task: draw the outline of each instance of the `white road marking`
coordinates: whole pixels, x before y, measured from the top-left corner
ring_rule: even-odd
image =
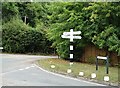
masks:
[[[81,80],[79,80],[79,79],[66,76],[59,74],[55,73],[45,70],[44,69],[40,67],[35,64],[29,67],[25,67],[24,69],[20,69],[7,72],[0,74],[0,75],[4,75],[10,73],[16,72],[22,70],[20,71],[24,70],[34,67],[36,67],[45,72],[58,76],[65,78],[74,80],[79,81],[81,82]],[[84,82],[97,85],[100,86],[107,86],[105,85],[99,84],[86,81],[82,80],[83,83]]]
[[[80,81],[81,82],[81,80],[79,80],[79,79],[66,76],[59,74],[48,71],[40,67],[35,64],[34,63],[35,67],[36,67],[45,72],[48,73],[58,76],[65,78],[70,79],[77,81]],[[93,84],[99,86],[106,86],[106,85],[95,83],[90,82],[83,80],[82,81],[82,82],[87,82],[85,83]]]
[[[30,68],[31,68],[36,66],[32,65],[31,66],[19,69],[7,72],[1,73],[0,76],[10,73],[11,73],[19,71],[26,70]]]
[[[31,67],[27,67],[24,69],[29,69]]]
[[[10,73],[17,72],[19,70],[12,70],[14,71],[5,72],[0,74],[0,75],[4,75]]]
[[[21,70],[25,70],[23,69],[18,69]]]

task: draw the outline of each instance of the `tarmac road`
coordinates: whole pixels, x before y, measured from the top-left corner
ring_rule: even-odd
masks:
[[[29,55],[25,55],[9,54],[0,54],[0,64],[2,64],[2,72],[0,72],[0,78],[2,78],[2,81],[0,81],[2,86],[104,86],[104,85],[96,83],[86,81],[68,77],[52,73],[44,70],[35,65],[34,62],[39,59],[54,58],[58,58],[55,56],[45,56]]]

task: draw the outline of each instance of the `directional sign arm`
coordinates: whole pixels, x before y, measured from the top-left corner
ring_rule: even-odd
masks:
[[[72,28],[70,31],[71,32],[64,32],[62,36],[60,37],[65,38],[71,39],[70,40],[70,42],[73,42],[73,39],[81,39],[83,37],[79,36],[76,36],[74,35],[81,34],[81,31],[76,31],[74,32]]]
[[[65,38],[69,38],[70,39],[72,37],[63,35],[60,37]]]
[[[72,36],[73,39],[81,39],[83,37],[79,36]],[[71,36],[67,36],[63,35],[60,37],[65,38],[69,38],[70,40]]]
[[[75,32],[72,33],[73,35],[81,34],[81,31],[77,31]],[[71,33],[69,32],[64,32],[63,35],[70,35]]]
[[[74,39],[81,39],[83,37],[79,36],[73,36]]]

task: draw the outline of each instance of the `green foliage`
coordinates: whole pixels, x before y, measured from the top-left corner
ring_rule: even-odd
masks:
[[[21,2],[3,2],[2,5],[2,14],[3,32],[3,45],[4,49],[3,51],[7,52],[24,53],[30,52],[47,53],[53,53],[54,48],[51,48],[51,42],[48,40],[47,40],[46,36],[45,36],[48,23],[47,18],[47,13],[46,9],[47,3],[39,3]],[[25,15],[26,17],[26,23],[25,20]]]
[[[18,8],[16,3],[8,2],[3,2],[2,5],[2,17],[3,21],[1,22],[5,22],[8,21],[12,18],[18,15],[19,13]]]
[[[120,30],[120,29],[113,27],[107,27],[107,28],[96,36],[93,37],[93,43],[94,43],[100,47],[101,48],[106,48],[110,51],[114,51],[119,53],[117,54],[120,55],[120,40],[118,38],[118,32],[116,31]]]
[[[51,9],[49,9],[51,13],[48,17],[50,21],[50,25],[51,23],[49,30],[47,31],[47,35],[49,40],[53,41],[53,47],[56,47],[57,49],[58,54],[62,57],[61,58],[69,59],[69,41],[71,40],[67,39],[62,39],[61,36],[63,33],[63,32],[68,31],[72,28],[77,31],[80,30],[82,30],[78,28],[78,20],[77,22],[78,16],[77,18],[78,13],[76,12],[80,12],[78,11],[78,7],[80,11],[81,9],[81,6],[83,5],[76,3],[77,4],[69,3],[53,3],[55,4],[51,4],[49,8]],[[74,56],[75,59],[73,60],[79,60],[77,59],[81,56],[79,55],[82,55],[82,48],[84,45],[85,44],[83,40],[85,39],[83,38],[82,40],[74,41],[75,47],[74,45],[75,54],[74,52],[75,56],[74,54],[75,58]],[[75,9],[74,7],[75,5]]]
[[[47,22],[47,11],[46,7],[47,3],[33,3],[35,2],[31,3],[29,2],[25,2],[23,3],[17,3],[19,9],[18,9],[20,14],[19,14],[22,19],[24,20],[24,16],[27,16],[27,22],[26,23],[33,27],[37,27],[35,26],[39,25],[39,23],[43,22],[46,26]]]
[[[49,54],[50,50],[48,49],[50,49],[47,43],[47,42],[43,36],[43,34],[39,31],[31,27],[30,27],[21,21],[22,20],[17,19],[13,19],[11,20],[5,24],[3,26],[3,43],[4,51],[9,52],[20,53],[35,52],[47,53],[48,52]]]
[[[87,57],[87,62],[91,64],[95,64],[96,58],[94,57],[89,57],[88,59]]]
[[[118,4],[119,3],[90,3],[90,6],[89,6],[85,8],[84,7],[84,11],[89,12],[89,11],[93,12],[89,14],[89,19],[87,23],[90,23],[90,25],[88,25],[88,27],[89,27],[94,31],[89,31],[88,33],[94,32],[88,36],[86,37],[90,37],[89,38],[95,45],[99,46],[100,49],[105,48],[109,50],[109,51],[113,51],[118,53],[119,56],[120,54],[120,39],[119,41],[120,37],[120,24],[119,26],[120,22],[117,20],[120,19],[120,15],[119,11],[120,7]],[[85,26],[87,26],[87,25],[85,23]]]
[[[63,58],[68,59],[69,57],[69,39],[62,39],[61,37],[62,33],[66,31],[66,32],[71,30],[69,29],[74,29],[74,31],[80,31],[82,32],[81,37],[82,35],[82,40],[74,40],[74,52],[75,60],[78,61],[78,59],[83,53],[83,48],[84,48],[86,44],[91,44],[91,43],[98,47],[102,49],[104,48],[109,51],[113,51],[118,53],[119,56],[120,54],[120,20],[119,22],[120,16],[120,2],[115,3],[113,2],[83,2],[61,2],[45,3],[39,2],[35,3],[25,2],[18,2],[14,3],[10,2],[4,2],[2,7],[3,11],[2,10],[3,24],[3,45],[5,49],[5,51],[12,52],[50,52],[51,44],[52,42],[52,48],[56,48],[56,50],[60,57]],[[10,19],[15,17],[16,18],[17,16],[17,19],[12,20]],[[25,22],[25,16],[27,17],[26,20],[26,24],[22,22]]]
[[[48,8],[51,13],[50,13],[48,17],[50,21],[50,27],[48,31],[47,30],[48,39],[52,41],[53,41],[53,46],[57,48],[57,51],[60,56],[64,58],[70,58],[68,57],[67,57],[69,52],[69,40],[65,39],[62,39],[61,36],[63,32],[68,31],[72,28],[75,31],[82,31],[82,35],[81,33],[82,39],[80,40],[74,41],[75,46],[75,51],[74,52],[79,54],[74,56],[80,56],[75,58],[75,59],[79,58],[83,51],[82,50],[86,44],[90,44],[92,43],[102,49],[102,48],[106,48],[107,50],[117,52],[119,56],[120,54],[120,20],[119,22],[120,16],[120,8],[119,3],[109,3],[105,2],[101,3],[87,3],[89,2],[83,3],[75,2],[73,3],[67,2],[65,3],[54,3],[50,4],[49,8]],[[80,49],[78,50],[76,50],[76,49]],[[61,48],[62,46],[62,50]]]
[[[41,3],[37,2],[39,3],[24,2],[3,2],[2,5],[2,14],[3,22],[10,21],[10,19],[16,16],[23,20],[24,22],[25,20],[25,15],[26,17],[26,23],[33,27],[35,27],[41,23],[41,22],[45,24],[46,25],[48,25],[47,12],[48,14],[47,5],[49,3]]]

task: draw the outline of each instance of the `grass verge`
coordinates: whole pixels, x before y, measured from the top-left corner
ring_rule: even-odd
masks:
[[[92,73],[96,73],[97,77],[94,79],[92,79],[94,81],[98,81],[96,82],[104,83],[102,82],[112,85],[118,85],[118,68],[116,67],[109,67],[109,74],[107,75],[105,71],[106,67],[105,69],[105,66],[99,66],[99,70],[97,72],[95,69],[95,65],[91,64],[82,63],[74,62],[74,63],[71,68],[72,69],[72,73],[68,74],[67,73],[67,69],[71,67],[70,66],[69,63],[71,62],[61,59],[43,59],[45,60],[40,60],[38,61],[38,65],[45,69],[50,71],[59,73],[69,75],[74,77],[78,77],[76,78],[80,77],[79,74],[80,71],[84,72],[84,76],[80,78],[84,78],[90,80],[91,80],[91,74]],[[110,81],[108,82],[104,82],[104,80],[103,80],[106,75],[110,77]],[[50,65],[55,65],[55,68],[54,69],[50,67],[52,66]]]

